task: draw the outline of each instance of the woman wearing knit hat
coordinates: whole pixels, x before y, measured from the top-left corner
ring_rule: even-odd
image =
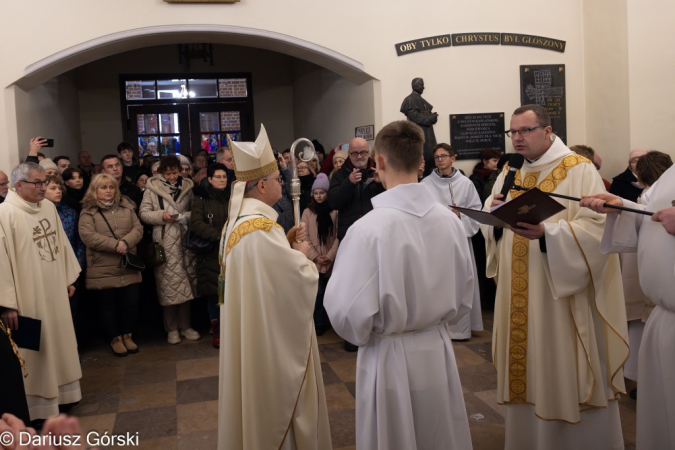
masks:
[[[338,247],[337,234],[337,212],[330,209],[327,202],[329,183],[328,177],[320,172],[312,186],[312,199],[307,208],[303,213],[301,221],[306,224],[310,247],[308,258],[315,262],[319,273],[319,281],[314,313],[314,318],[316,333],[320,336],[328,329],[329,325],[328,317],[323,306],[323,299],[330,271],[336,256]]]
[[[45,174],[48,176],[53,175],[58,175],[58,168],[56,164],[49,158],[45,158],[39,162],[39,165],[45,170]]]

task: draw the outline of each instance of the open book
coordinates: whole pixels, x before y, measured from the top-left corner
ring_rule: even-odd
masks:
[[[532,188],[522,195],[499,206],[491,212],[487,212],[473,209],[448,205],[452,208],[482,224],[506,228],[517,227],[516,223],[521,222],[532,224],[538,224],[566,208],[555,200],[536,188]]]

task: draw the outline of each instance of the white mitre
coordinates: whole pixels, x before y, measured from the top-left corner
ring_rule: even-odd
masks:
[[[232,193],[230,198],[228,216],[228,221],[223,231],[223,238],[227,241],[233,229],[240,211],[247,182],[262,178],[278,170],[277,161],[274,156],[273,150],[268,138],[264,125],[261,124],[261,130],[255,142],[240,142],[232,141],[228,134],[228,142],[234,161],[234,169],[237,181],[232,184]],[[225,255],[220,255],[224,259]]]

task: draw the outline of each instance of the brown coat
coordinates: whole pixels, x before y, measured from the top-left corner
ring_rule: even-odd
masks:
[[[166,257],[166,263],[155,268],[155,274],[159,301],[162,306],[168,306],[180,304],[193,299],[197,296],[196,255],[182,246],[182,239],[187,231],[187,223],[190,219],[193,194],[193,181],[184,178],[178,200],[174,201],[167,188],[158,177],[148,178],[143,200],[140,206],[139,215],[142,222],[149,225],[153,225],[153,241],[162,243]],[[162,218],[164,211],[173,214],[182,214],[187,218],[185,226],[179,222],[165,223]],[[160,209],[159,196],[163,199],[164,209]],[[162,228],[164,228],[164,237],[162,237]]]
[[[122,256],[115,251],[119,239],[126,242],[130,253],[137,254],[136,246],[141,241],[143,233],[142,226],[135,212],[135,205],[127,197],[122,197],[119,206],[113,210],[102,211],[118,239],[115,239],[101,215],[97,205],[83,206],[79,222],[79,230],[80,238],[86,246],[86,259],[87,263],[86,278],[86,289],[97,290],[122,287],[141,282],[142,277],[140,271],[122,267]]]

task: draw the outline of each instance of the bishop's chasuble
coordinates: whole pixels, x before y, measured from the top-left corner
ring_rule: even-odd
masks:
[[[506,229],[497,242],[492,227],[482,226],[487,248],[487,277],[496,277],[498,282],[493,335],[493,360],[498,376],[498,403],[506,405],[506,449],[540,448],[553,449],[582,448],[605,449],[624,448],[617,402],[618,394],[625,392],[622,367],[629,355],[626,317],[618,255],[601,255],[600,244],[606,217],[581,206],[575,201],[555,199],[567,208],[545,221],[545,253],[541,241],[523,238]],[[600,175],[589,160],[573,153],[556,137],[548,151],[535,162],[526,161],[515,177],[515,185],[576,197],[605,191]],[[508,166],[498,178],[484,208],[488,210],[494,195],[500,193]],[[511,190],[507,199],[521,195],[522,191]]]
[[[222,238],[221,257],[225,259],[225,283],[224,302],[221,308],[220,381],[218,450],[269,450],[286,449],[319,450],[331,449],[328,416],[317,342],[313,321],[313,313],[318,284],[318,272],[315,265],[300,252],[292,249],[282,228],[275,221],[278,215],[272,208],[257,200],[244,198],[239,215],[228,238]]]
[[[81,398],[79,382],[82,376],[67,290],[77,279],[81,269],[62,226],[61,220],[53,203],[48,200],[29,204],[11,189],[5,201],[0,206],[0,270],[1,283],[0,306],[17,310],[19,315],[42,320],[40,351],[20,349],[28,374],[24,383],[31,420],[46,418],[59,413],[58,405],[78,402]]]
[[[619,214],[608,214],[602,245],[602,252],[637,252],[640,283],[646,296],[657,305],[647,321],[639,352],[638,364],[639,392],[637,403],[637,449],[675,449],[675,354],[672,349],[675,342],[675,236],[669,235],[661,223],[655,222],[648,216],[623,211]],[[671,166],[641,198],[643,203],[639,205],[624,199],[623,204],[627,207],[655,212],[661,209],[670,207],[675,200],[675,166]]]

